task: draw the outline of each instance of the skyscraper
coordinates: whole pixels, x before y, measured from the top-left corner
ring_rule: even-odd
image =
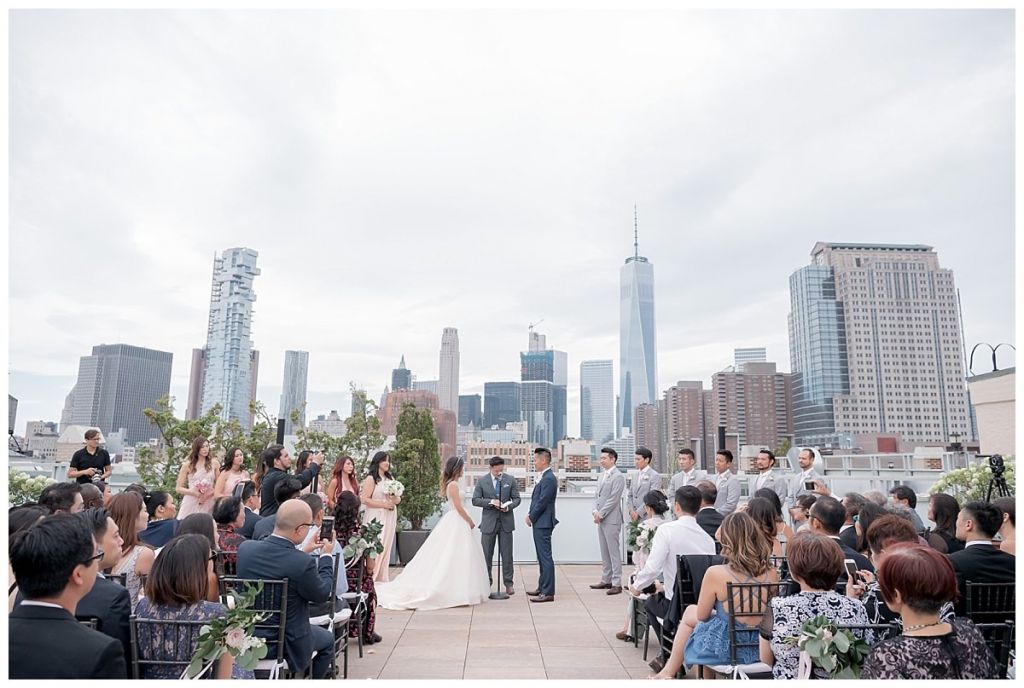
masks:
[[[661,434],[661,423],[659,417],[659,412],[663,402],[659,400],[654,403],[637,405],[634,414],[634,436],[637,449],[642,446],[649,449],[653,452],[652,467],[657,471],[663,473],[667,470],[670,474],[675,471],[674,456],[672,462],[666,463],[666,459]]]
[[[412,372],[406,366],[403,354],[398,368],[392,370],[391,390],[412,390]]]
[[[157,400],[169,394],[172,360],[171,353],[122,344],[94,346],[90,356],[81,357],[73,407],[73,424],[99,428],[104,435],[126,429],[124,440],[130,444],[159,436],[159,432],[143,414],[143,409],[156,407]]]
[[[18,403],[18,399],[9,394],[9,422],[8,426],[9,434],[13,435],[13,431],[15,427]],[[27,435],[26,440],[27,442]]]
[[[459,375],[459,342],[457,328],[446,327],[443,331],[440,354],[438,389],[438,398],[442,409],[449,410],[457,413],[458,409]]]
[[[613,360],[591,360],[580,362],[580,398],[581,438],[593,441],[596,445],[601,446],[615,437],[615,407]]]
[[[653,264],[645,257],[639,256],[636,214],[634,220],[634,255],[628,258],[620,271],[620,372],[621,422],[624,427],[632,427],[635,406],[642,403],[654,403],[657,398],[657,356],[654,301],[654,279]]]
[[[767,362],[766,348],[762,347],[754,348],[738,348],[734,349],[734,364],[737,372],[741,372],[744,365],[749,362]]]
[[[522,419],[521,408],[521,389],[520,382],[512,382],[489,382],[484,384],[484,427],[489,428],[496,426],[500,429],[504,429],[507,422],[517,422]]]
[[[531,329],[529,343],[529,351],[521,352],[521,397],[522,419],[529,423],[529,440],[550,448],[566,436],[567,418],[567,353],[544,348],[546,341],[543,335],[537,335]]]
[[[253,288],[254,278],[262,272],[256,267],[257,251],[246,248],[230,248],[214,260],[201,413],[205,413],[216,404],[221,404],[221,419],[236,419],[245,427],[251,427],[249,404],[255,393],[255,381],[252,374],[254,366],[258,366],[258,359],[253,357],[253,347],[251,338],[252,308],[256,298]]]
[[[202,398],[206,360],[206,348],[193,348],[192,353],[185,420],[194,420],[199,417],[202,404]]]
[[[711,406],[711,390],[704,390],[702,381],[679,381],[664,392],[662,403],[659,407],[663,453],[667,458],[667,465],[672,466],[679,449],[688,448],[695,452],[698,465],[701,469],[711,469],[715,442],[714,416]]]
[[[741,369],[721,371],[713,375],[712,380],[715,415],[713,427],[724,426],[727,436],[736,434],[738,445],[756,445],[774,450],[785,439],[792,439],[793,434],[792,395],[792,374],[776,372],[776,364],[772,362],[757,362],[747,361]]]
[[[970,425],[966,394],[956,292],[952,271],[940,268],[936,254],[931,246],[917,245],[856,244],[819,242],[813,247],[811,264],[794,272],[790,279],[791,302],[789,333],[794,393],[794,427],[797,444],[845,446],[856,443],[867,451],[910,449],[921,444],[947,444],[955,432],[966,438]]]
[[[304,351],[294,351],[290,350],[285,352],[284,376],[283,381],[279,418],[285,418],[285,435],[295,434],[291,416],[292,411],[300,410],[299,427],[305,427],[305,407],[307,391],[309,353]]]
[[[458,424],[461,426],[467,426],[471,424],[479,429],[482,424],[482,408],[481,397],[478,393],[474,395],[460,395],[458,401]]]

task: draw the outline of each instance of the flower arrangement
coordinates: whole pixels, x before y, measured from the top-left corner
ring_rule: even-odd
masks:
[[[649,553],[654,534],[658,526],[656,525],[650,525],[645,522],[639,521],[634,521],[629,523],[629,530],[627,540],[629,548],[634,551]]]
[[[42,476],[31,477],[25,473],[11,468],[8,475],[9,485],[9,500],[11,505],[18,505],[37,501],[43,489],[55,480]]]
[[[965,468],[953,470],[943,475],[929,490],[929,494],[946,493],[955,497],[961,505],[969,501],[981,500],[985,498],[988,485],[992,477],[991,470],[985,460],[979,460]],[[1011,491],[1015,491],[1015,462],[1013,457],[1004,457],[1005,469],[1004,477]]]
[[[405,489],[403,484],[397,480],[389,479],[382,482],[382,489],[385,495],[392,496],[400,498],[403,494]]]
[[[253,635],[256,624],[266,619],[268,615],[253,611],[251,607],[257,596],[262,592],[263,586],[262,581],[242,591],[231,590],[225,615],[215,619],[200,629],[199,642],[186,672],[187,678],[194,678],[208,669],[212,664],[226,653],[232,655],[236,664],[242,669],[253,670],[259,662],[267,656],[266,640]]]
[[[870,647],[866,641],[856,636],[850,630],[841,630],[824,616],[818,616],[806,621],[801,628],[798,636],[787,639],[800,649],[800,669],[799,678],[810,678],[812,667],[819,667],[828,672],[831,679],[859,679],[862,664],[870,652]]]
[[[195,483],[195,488],[199,493],[201,495],[205,495],[208,491],[212,489],[213,485],[212,481],[207,478],[203,478]]]
[[[347,561],[360,556],[365,552],[369,551],[372,558],[384,551],[381,536],[383,525],[378,519],[374,518],[368,523],[362,525],[358,533],[351,536],[343,547],[342,554]]]

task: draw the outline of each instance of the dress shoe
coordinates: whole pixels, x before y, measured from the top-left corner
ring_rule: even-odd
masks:
[[[369,645],[379,643],[382,641],[382,637],[378,634],[374,633],[371,638],[365,638],[363,642],[364,645]]]
[[[622,586],[610,586],[606,593],[608,595],[614,595],[622,593]]]
[[[506,594],[510,596],[515,594],[515,591],[513,586],[506,586]]]
[[[616,639],[622,640],[628,642],[633,642],[633,637],[624,631],[620,631],[615,634]]]
[[[594,584],[588,586],[592,589],[599,590],[612,588],[611,583],[600,582],[602,583]]]
[[[538,595],[538,596],[530,598],[530,602],[539,603],[550,602],[554,602],[554,595]]]
[[[526,591],[526,595],[531,597],[535,597],[540,595],[539,589],[536,589],[532,591]]]
[[[661,672],[664,667],[664,661],[659,657],[655,657],[650,663],[649,661],[649,666],[656,672]]]

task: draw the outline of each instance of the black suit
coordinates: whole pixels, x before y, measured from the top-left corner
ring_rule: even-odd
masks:
[[[845,544],[839,536],[829,536],[838,543],[843,551],[844,559],[851,559],[855,561],[858,569],[874,572],[874,568],[869,559]],[[845,583],[848,577],[845,568],[839,578],[838,583]]]
[[[98,575],[93,588],[77,605],[75,617],[80,620],[96,618],[99,622],[96,630],[121,642],[125,658],[130,658],[131,654],[129,619],[132,611],[130,594],[126,588],[112,581]],[[23,594],[19,591],[15,603],[17,608],[23,601]]]
[[[712,507],[700,509],[696,515],[697,523],[707,532],[710,537],[715,538],[719,527],[724,518],[724,516]]]
[[[85,627],[64,609],[21,604],[9,615],[9,678],[14,679],[126,679],[128,675],[123,647],[120,642],[102,633]]]
[[[236,530],[237,533],[249,539],[253,539],[254,529],[255,525],[261,520],[262,520],[260,516],[247,507],[245,507],[245,521],[242,527]]]
[[[255,540],[264,540],[273,532],[276,526],[276,514],[262,518],[254,524],[252,535],[250,539]]]
[[[301,672],[308,668],[314,648],[318,653],[313,663],[313,679],[326,678],[333,646],[333,633],[323,628],[309,626],[309,604],[328,602],[334,580],[333,556],[314,557],[295,548],[293,543],[279,536],[271,536],[264,540],[242,542],[237,551],[237,577],[247,579],[288,579],[288,598],[285,635],[285,656],[292,671]]]
[[[858,538],[855,526],[851,526],[840,531],[839,537],[842,544],[856,551],[858,543]]]
[[[310,463],[305,470],[294,475],[276,468],[270,468],[262,480],[260,488],[261,498],[260,514],[264,517],[276,514],[279,506],[274,493],[275,486],[283,479],[293,477],[299,480],[303,488],[307,487],[319,473],[320,465],[316,463]]]
[[[964,550],[948,555],[956,573],[958,587],[960,595],[955,607],[956,615],[963,615],[966,610],[966,582],[979,583],[1002,583],[1015,581],[1015,557],[1002,551],[990,544],[966,546]]]

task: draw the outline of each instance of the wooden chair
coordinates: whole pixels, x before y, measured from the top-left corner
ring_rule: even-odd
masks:
[[[243,590],[250,585],[263,584],[262,590],[255,598],[251,607],[253,611],[264,613],[268,616],[255,626],[255,634],[267,641],[268,657],[258,663],[255,672],[268,674],[269,678],[274,679],[288,672],[288,665],[284,657],[285,643],[285,629],[288,598],[288,579],[274,580],[258,580],[224,577],[219,580],[222,602],[227,606],[229,592],[236,589]]]

